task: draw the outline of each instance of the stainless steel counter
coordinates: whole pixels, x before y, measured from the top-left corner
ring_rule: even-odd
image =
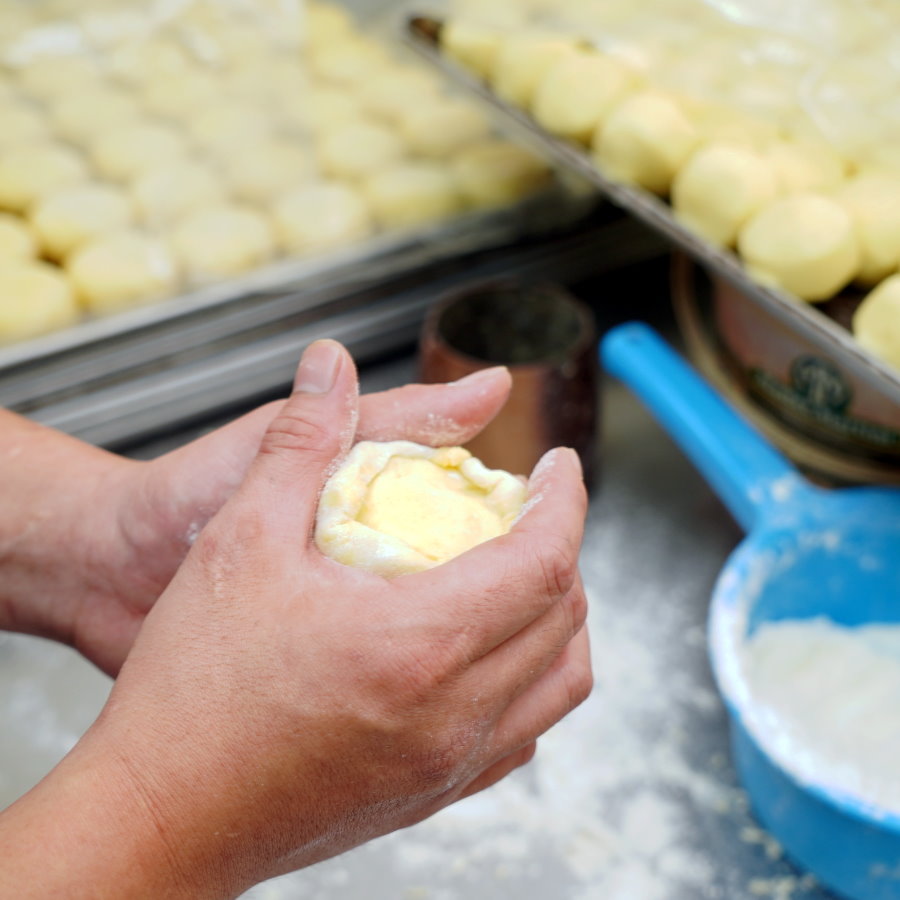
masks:
[[[600,481],[592,499],[582,563],[592,606],[590,617],[597,682],[592,698],[542,740],[536,761],[492,790],[447,810],[431,820],[311,869],[259,886],[246,896],[258,900],[499,900],[514,897],[547,900],[822,900],[827,896],[780,858],[779,848],[755,827],[729,763],[725,715],[713,687],[706,659],[704,627],[708,598],[718,570],[740,534],[702,479],[624,389],[611,383],[605,391],[605,430]],[[110,684],[71,651],[34,638],[0,636],[0,802],[4,805],[35,782],[77,738],[103,705]],[[410,358],[365,370],[364,389],[407,381],[413,373]],[[136,456],[154,455],[173,441],[137,449]]]

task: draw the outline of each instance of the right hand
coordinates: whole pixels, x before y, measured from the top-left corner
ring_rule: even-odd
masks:
[[[336,460],[346,453],[354,438],[358,385],[352,361],[340,345],[320,341],[307,352],[298,371],[297,389],[269,428],[244,483],[200,535],[184,564],[147,618],[104,711],[75,754],[99,754],[110,768],[110,781],[140,802],[146,833],[159,845],[152,876],[159,880],[156,896],[231,897],[258,881],[320,861],[387,832],[413,824],[459,799],[493,784],[532,757],[535,739],[585,698],[591,687],[585,596],[576,570],[586,503],[577,455],[567,450],[555,450],[531,477],[529,509],[510,532],[439,567],[391,581],[337,564],[321,555],[311,539],[319,493]]]

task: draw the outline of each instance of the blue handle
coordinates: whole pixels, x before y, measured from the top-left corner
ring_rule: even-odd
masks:
[[[747,424],[647,325],[630,323],[614,328],[601,343],[601,358],[606,369],[625,383],[639,396],[702,472],[739,523],[748,531],[781,499],[811,489],[789,462],[771,447],[752,427]]]

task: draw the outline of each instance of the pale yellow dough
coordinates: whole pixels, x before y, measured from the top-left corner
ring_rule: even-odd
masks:
[[[24,260],[34,258],[37,252],[37,245],[33,234],[26,224],[20,217],[7,213],[0,213],[0,261],[17,260]]]
[[[184,159],[158,165],[145,171],[133,184],[132,194],[138,210],[144,221],[151,226],[167,225],[201,207],[215,204],[224,201],[226,194],[225,188],[220,178],[206,164],[188,159]]]
[[[269,138],[245,144],[223,160],[223,171],[228,185],[237,199],[252,204],[265,206],[285,191],[309,181],[315,172],[311,157],[298,142],[282,138]]]
[[[368,235],[373,227],[368,207],[359,192],[349,186],[339,182],[320,181],[294,189],[278,199],[272,211],[276,234],[281,246],[288,254],[301,256],[346,246]]]
[[[457,155],[450,165],[460,191],[469,206],[475,209],[487,209],[509,205],[537,191],[549,183],[552,174],[546,164],[529,150],[501,139],[490,139],[470,146]]]
[[[138,177],[146,171],[163,162],[185,157],[188,151],[187,142],[179,132],[165,125],[148,122],[144,123],[135,121],[112,129],[101,134],[91,147],[91,158],[98,171],[106,177],[115,180],[127,181]]]
[[[565,55],[575,52],[575,45],[573,41],[550,34],[533,31],[514,35],[504,39],[495,57],[491,68],[490,79],[494,92],[502,99],[523,109],[529,108],[541,81],[547,72]]]
[[[399,164],[376,173],[365,183],[364,191],[376,219],[381,226],[390,229],[408,228],[449,217],[461,211],[463,204],[461,195],[452,175],[446,168],[436,163],[413,162]]]
[[[404,145],[391,129],[372,124],[361,123],[343,126],[328,133],[318,143],[318,161],[324,174],[342,179],[364,178],[402,158],[404,154]]]
[[[83,180],[87,174],[87,168],[82,158],[77,152],[62,144],[46,141],[18,145],[0,154],[0,208],[19,213],[25,212],[36,201],[57,189]]]
[[[0,263],[0,343],[28,339],[72,324],[78,319],[79,310],[71,289],[63,275],[54,267],[41,262],[3,259]]]
[[[36,107],[15,99],[0,100],[0,146],[12,146],[26,141],[30,141],[47,137],[49,132],[47,119]]]
[[[99,86],[91,91],[61,95],[50,108],[50,118],[60,136],[75,143],[88,142],[96,135],[108,130],[136,120],[140,117],[140,109],[133,95],[124,90],[110,86]]]
[[[865,298],[855,313],[852,322],[852,331],[861,345],[873,354],[900,370],[900,275],[894,275],[884,281]]]
[[[362,442],[353,448],[342,466],[327,483],[320,500],[314,537],[322,553],[341,563],[388,577],[392,577],[437,566],[481,543],[508,532],[521,511],[527,495],[526,487],[517,477],[500,470],[489,470],[462,447],[433,449],[410,442],[401,441],[388,443]]]
[[[430,158],[440,158],[445,157],[473,142],[488,135],[491,127],[485,115],[468,101],[459,99],[443,99],[410,109],[401,121],[400,134],[413,154]]]

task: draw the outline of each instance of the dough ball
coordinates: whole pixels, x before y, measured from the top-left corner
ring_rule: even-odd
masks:
[[[33,234],[24,220],[17,216],[6,213],[0,213],[0,261],[4,262],[10,260],[27,260],[35,257],[37,253],[37,245]]]
[[[105,132],[99,136],[90,149],[92,161],[101,175],[115,181],[128,181],[136,178],[149,169],[163,162],[175,160],[188,154],[188,146],[183,136],[174,129],[162,124],[132,123]]]
[[[397,165],[374,174],[365,184],[365,193],[377,222],[383,227],[389,229],[404,229],[451,217],[463,209],[463,200],[455,180],[447,168],[438,164],[413,162]]]
[[[236,103],[229,105],[217,105],[205,110],[189,123],[189,130],[193,138],[204,148],[225,151],[229,148],[235,148],[247,142],[261,139],[270,135],[273,129],[273,124],[270,117],[265,110],[253,105]]]
[[[452,19],[445,24],[441,30],[440,37],[442,52],[449,58],[483,79],[487,79],[493,67],[495,58],[501,45],[502,31],[476,22],[460,19]]]
[[[531,152],[517,145],[501,139],[493,139],[476,144],[459,153],[452,163],[452,171],[460,190],[469,206],[478,209],[508,206],[536,192],[551,181],[551,173],[546,163]]]
[[[530,32],[505,38],[499,48],[493,61],[489,79],[495,94],[500,98],[515,106],[524,109],[530,108],[540,83],[551,68],[567,55],[574,53],[576,46],[574,41],[553,35]]]
[[[303,14],[303,35],[305,44],[309,46],[330,45],[351,35],[355,30],[355,26],[352,16],[342,7],[335,3],[306,1]]]
[[[308,90],[308,81],[304,67],[298,61],[280,58],[276,55],[274,59],[267,59],[238,67],[229,73],[221,88],[227,96],[243,101],[272,104],[279,110],[286,98],[294,97]]]
[[[121,43],[114,47],[107,56],[108,67],[117,79],[137,86],[148,83],[156,78],[178,77],[196,70],[196,66],[185,49],[176,41],[164,36],[152,37],[140,36],[133,40]]]
[[[79,316],[79,309],[70,286],[60,271],[51,265],[36,261],[1,259],[0,264],[0,342],[10,342],[29,339],[74,324]]]
[[[356,445],[324,488],[317,513],[315,542],[322,553],[338,562],[388,577],[431,568],[455,557],[481,543],[509,532],[524,504],[528,490],[519,479],[501,470],[490,470],[461,447],[433,449],[406,441],[388,443],[362,442]]]
[[[48,101],[58,97],[92,89],[103,78],[98,65],[86,55],[61,55],[53,54],[37,58],[15,70],[17,80],[22,89],[37,100]]]
[[[438,102],[440,95],[440,84],[431,73],[414,66],[402,66],[383,70],[360,86],[358,93],[359,105],[365,113],[392,123],[398,123],[408,115]]]
[[[857,275],[857,281],[864,285],[873,286],[894,272],[900,264],[900,174],[871,173],[859,175],[842,185],[832,196],[849,212],[854,223],[861,252],[860,270]]]
[[[718,246],[734,246],[740,228],[752,215],[775,199],[778,193],[776,178],[768,161],[758,153],[745,146],[723,143],[715,143],[702,148],[692,156],[677,175],[672,186],[672,203],[676,216],[695,232]]]
[[[885,280],[865,298],[855,312],[852,322],[852,331],[858,341],[864,348],[875,356],[900,370],[900,275],[893,275]]]
[[[381,44],[362,36],[351,36],[323,45],[315,45],[311,47],[308,56],[309,71],[316,77],[335,84],[353,86],[362,83],[389,64],[390,60],[387,52]]]
[[[293,100],[290,109],[286,111],[289,122],[304,131],[308,131],[318,135],[324,135],[343,126],[357,124],[364,116],[359,100],[352,91],[344,87],[330,86],[316,86],[307,92],[302,99]]]
[[[412,154],[432,158],[446,157],[476,140],[487,136],[490,131],[490,124],[484,113],[466,100],[456,99],[446,99],[411,111],[403,118],[400,128],[401,135]]]
[[[95,183],[85,183],[62,189],[46,196],[33,207],[30,218],[33,229],[45,255],[57,260],[62,260],[79,247],[100,235],[125,228],[133,222],[134,209],[126,193],[112,186]]]
[[[695,130],[678,105],[666,95],[647,91],[627,98],[612,110],[605,123],[597,131],[594,141],[594,158],[603,173],[615,180],[637,185],[659,195],[666,195],[676,174],[695,148],[698,138]]]
[[[0,101],[0,144],[0,148],[13,146],[17,144],[43,139],[49,136],[48,120],[36,107],[19,100],[11,99]]]
[[[179,284],[178,271],[171,254],[161,241],[134,231],[122,231],[103,236],[83,246],[67,259],[66,268],[79,300],[86,309],[98,315],[109,314],[174,294]]]
[[[147,111],[159,116],[178,119],[188,116],[194,116],[201,110],[218,104],[222,91],[222,79],[207,71],[196,69],[182,74],[161,75],[151,79],[142,88],[141,96]]]
[[[352,179],[364,178],[398,161],[404,154],[404,143],[390,129],[374,124],[358,124],[344,126],[331,131],[320,140],[318,147],[318,160],[323,174],[339,178]]]
[[[87,168],[83,159],[77,152],[64,145],[49,141],[19,144],[0,153],[0,208],[19,213],[25,212],[34,202],[58,189],[83,180],[87,177]]]
[[[739,234],[738,247],[749,272],[763,282],[774,284],[802,299],[814,302],[831,298],[856,276],[859,268],[860,255],[850,215],[834,200],[815,194],[795,194],[777,200],[760,211],[748,221]]]
[[[846,177],[846,167],[841,157],[824,142],[792,140],[793,141],[777,141],[768,149],[767,156],[775,172],[782,193],[793,193],[823,191],[833,188],[840,184]]]
[[[345,246],[366,237],[372,230],[372,222],[368,207],[359,192],[341,182],[320,182],[296,188],[284,195],[274,204],[273,219],[279,244],[290,255],[303,256]]]
[[[191,278],[199,280],[223,279],[241,274],[265,264],[275,255],[273,231],[265,217],[249,208],[230,204],[221,204],[196,211],[181,221],[172,234],[172,244],[176,255]]]
[[[253,204],[266,205],[276,196],[284,191],[310,179],[313,174],[313,166],[309,155],[297,142],[279,138],[271,138],[244,145],[239,151],[223,161],[226,182],[238,199]]]
[[[134,183],[132,193],[139,214],[145,223],[152,226],[161,226],[169,224],[200,207],[216,204],[224,200],[226,192],[223,183],[211,170],[209,166],[189,159],[184,159],[162,164],[146,170]]]
[[[701,140],[709,143],[724,142],[735,144],[744,144],[752,149],[761,150],[778,139],[778,129],[774,124],[723,104],[698,100],[688,97],[680,97],[682,107],[698,134]]]
[[[535,93],[532,111],[537,122],[553,134],[583,143],[587,143],[618,101],[636,87],[636,75],[613,58],[590,52],[574,52],[565,55],[549,68],[539,84]]]
[[[58,98],[50,108],[50,118],[60,136],[75,143],[88,142],[93,136],[113,128],[127,124],[139,118],[139,107],[133,95],[111,86],[101,86],[91,91],[68,94]]]

